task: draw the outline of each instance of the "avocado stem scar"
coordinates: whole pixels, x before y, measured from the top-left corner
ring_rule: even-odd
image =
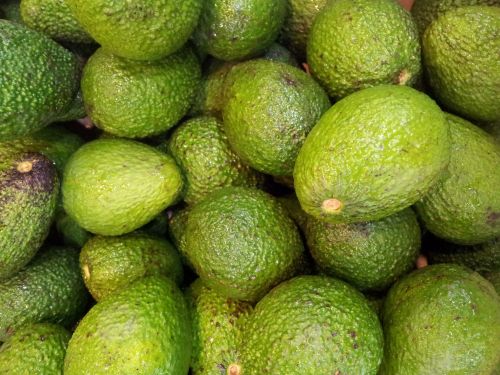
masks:
[[[33,166],[33,163],[30,161],[22,161],[24,162],[20,162],[17,166],[17,170],[21,173],[26,173],[31,171]]]
[[[407,69],[404,69],[400,71],[398,78],[398,85],[404,85],[408,82],[411,77],[411,75],[408,71]]]
[[[89,268],[87,264],[84,264],[82,268],[84,275],[84,279],[88,280],[89,278],[90,280],[90,272]]]
[[[343,206],[343,203],[339,200],[335,198],[331,198],[331,199],[324,200],[321,206],[322,210],[326,213],[338,213],[342,210]]]
[[[228,368],[227,371],[227,375],[240,375],[241,371],[241,367],[239,365],[235,364],[231,364]]]

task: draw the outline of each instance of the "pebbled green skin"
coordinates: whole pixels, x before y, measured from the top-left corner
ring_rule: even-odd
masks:
[[[269,290],[280,282],[293,276],[298,272],[303,260],[303,245],[297,228],[280,204],[269,195],[257,189],[241,187],[227,187],[209,194],[205,199],[190,210],[184,235],[187,254],[189,260],[204,283],[222,296],[252,302],[256,302]]]
[[[71,132],[62,126],[58,125],[53,125],[44,128],[37,132],[25,137],[10,141],[0,142],[0,150],[5,147],[20,152],[27,152],[40,153],[52,161],[60,177],[62,176],[65,165],[71,156],[84,142],[77,134]]]
[[[11,277],[30,261],[41,246],[47,236],[54,217],[59,191],[59,181],[55,170],[50,160],[38,153],[20,152],[7,145],[0,144],[0,280]],[[31,171],[22,172],[17,169],[25,163],[32,163]]]
[[[80,275],[78,256],[78,252],[71,248],[63,247],[51,247],[40,252],[25,268],[9,279],[0,283],[0,341],[3,341],[21,327],[29,323],[48,322],[69,326],[75,322],[83,313],[87,303],[87,293],[83,280]]]
[[[443,241],[438,242],[438,246],[430,251],[427,256],[431,264],[436,263],[454,263],[468,267],[483,275],[489,272],[500,272],[500,237],[494,239],[477,245],[467,246],[463,246],[450,243]]]
[[[168,234],[171,241],[175,247],[178,251],[181,258],[183,264],[194,270],[193,266],[188,259],[188,255],[186,245],[185,236],[184,236],[187,225],[187,220],[190,210],[189,206],[181,209],[177,209],[170,211],[168,215]]]
[[[40,323],[28,325],[20,329],[0,347],[0,373],[7,375],[58,375],[62,373],[66,348],[71,335],[68,331],[59,325],[48,323]]]
[[[77,20],[88,33],[105,49],[115,55],[136,60],[155,60],[163,58],[179,50],[187,41],[197,24],[202,6],[202,0],[158,0],[147,3],[137,0],[93,0],[83,2],[79,0],[66,0],[68,6]]]
[[[450,375],[467,374],[490,375],[500,359],[500,298],[490,283],[478,274],[465,267],[451,264],[443,264],[429,266],[414,272],[395,284],[388,293],[384,306],[383,315],[385,338],[384,358],[379,374],[384,375],[416,374],[423,375],[437,374]]]
[[[382,84],[413,85],[417,82],[421,74],[421,56],[418,32],[416,26],[409,13],[395,0],[335,0],[325,8],[317,17],[310,32],[307,47],[307,61],[313,75],[325,88],[331,97],[339,99],[361,89]]]
[[[113,55],[102,48],[96,51],[89,60],[83,71],[82,84],[83,97],[86,111],[97,127],[114,135],[131,138],[142,138],[155,135],[165,132],[176,124],[188,111],[194,98],[201,77],[200,64],[191,48],[187,47],[161,60],[150,62],[128,60]]]
[[[171,157],[147,145],[133,141],[121,139],[100,139],[85,144],[73,155],[66,166],[62,185],[63,203],[65,211],[82,227],[92,233],[103,235],[121,235],[137,229],[150,221],[158,214],[177,200],[182,191],[183,181],[180,170]]]
[[[299,68],[299,64],[294,55],[284,46],[278,43],[272,43],[267,49],[262,56],[263,59],[280,62]]]
[[[308,134],[321,116],[331,106],[328,97],[320,85],[304,72],[287,64],[260,59],[242,63],[232,69],[225,82],[225,104],[223,108],[223,124],[230,144],[237,154],[249,165],[259,171],[273,175],[291,175],[297,155]]]
[[[181,291],[170,279],[159,275],[142,278],[120,292],[95,305],[79,323],[69,343],[64,366],[64,375],[83,375],[162,374],[183,375],[188,373],[192,344],[192,331],[189,311]]]
[[[195,204],[202,200],[209,193],[217,189],[228,186],[241,186],[256,187],[263,182],[263,176],[246,165],[230,147],[220,121],[212,117],[198,117],[186,121],[175,130],[168,142],[168,150],[182,170],[186,182],[185,187],[184,201],[189,204]]]
[[[500,60],[494,52],[500,50],[500,38],[497,33],[500,28],[500,7],[482,6],[472,6],[451,10],[438,18],[428,27],[423,36],[422,43],[424,61],[429,85],[432,89],[436,98],[445,106],[453,112],[473,120],[488,121],[495,121],[500,120],[500,107],[498,103],[500,99]]]
[[[56,216],[55,220],[55,224],[57,231],[62,238],[63,243],[69,246],[73,246],[77,248],[82,248],[84,245],[92,236],[89,232],[84,229],[61,208],[60,212]]]
[[[294,175],[296,193],[303,209],[316,218],[334,223],[348,223],[378,220],[410,206],[423,196],[439,178],[449,160],[449,129],[443,113],[429,97],[409,87],[387,85],[366,89],[353,94],[337,103],[326,112],[308,136],[297,158]],[[321,205],[328,199],[338,199],[342,205],[338,211],[324,210]]]
[[[332,224],[318,220],[309,216],[306,226],[305,235],[308,248],[316,264],[325,274],[343,279],[360,290],[383,291],[401,276],[413,269],[415,261],[419,254],[421,242],[419,225],[415,213],[409,208],[399,212],[377,221],[352,224]]]
[[[93,39],[88,35],[72,14],[67,4],[66,0],[21,0],[20,9],[22,19],[25,25],[46,35],[53,39],[63,42],[86,43],[92,43]]]
[[[202,284],[201,278],[196,280],[190,286],[186,292],[186,298],[192,315],[193,329],[193,351],[191,363],[191,370],[193,375],[226,375],[229,365],[239,360],[239,348],[244,340],[242,329],[253,309],[249,303],[239,301],[223,297]]]
[[[447,169],[441,176],[439,181],[432,187],[424,198],[415,205],[417,212],[427,229],[437,236],[455,243],[468,245],[477,244],[500,236],[500,196],[499,192],[500,180],[500,146],[492,136],[467,121],[452,115],[447,115],[451,133],[451,158]]]
[[[0,84],[0,141],[10,140],[23,137],[40,129],[54,121],[65,112],[78,91],[79,79],[79,66],[76,57],[71,53],[44,35],[29,29],[21,25],[4,20],[0,20]]]
[[[329,1],[330,0],[288,0],[288,12],[281,33],[282,42],[302,61],[306,61],[306,50],[309,34],[316,16],[322,11]]]
[[[198,25],[193,35],[193,39],[199,48],[213,56],[225,61],[240,60],[257,56],[265,51],[276,39],[286,15],[287,0],[205,0]]]
[[[256,305],[254,312],[247,321],[243,329],[244,342],[241,351],[241,375],[280,374],[294,375],[341,374],[376,374],[382,358],[383,348],[383,335],[380,323],[375,312],[361,293],[342,281],[324,276],[301,276],[278,285]]]
[[[426,29],[434,20],[448,11],[456,8],[475,5],[500,5],[500,0],[415,0],[411,9],[411,13],[417,25],[420,35],[423,35]]]
[[[179,285],[183,278],[183,269],[178,253],[170,243],[160,238],[143,233],[133,233],[122,236],[110,237],[96,236],[87,241],[80,254],[80,263],[81,273],[88,290],[94,298],[98,302],[123,289],[137,280],[145,276],[162,274],[170,278]]]

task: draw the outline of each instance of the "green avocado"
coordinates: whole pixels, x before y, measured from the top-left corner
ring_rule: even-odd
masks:
[[[252,302],[258,301],[267,291],[280,282],[294,276],[303,264],[304,250],[298,229],[282,207],[273,197],[259,190],[245,187],[227,187],[215,191],[205,197],[205,199],[190,209],[184,234],[185,247],[189,261],[193,266],[205,285],[225,297]]]
[[[447,119],[450,127],[451,137],[451,156],[449,165],[435,185],[428,192],[416,205],[416,210],[426,228],[435,235],[451,242],[468,245],[478,244],[500,236],[500,196],[499,192],[500,182],[500,146],[492,136],[467,121],[455,116],[447,114]]]
[[[85,144],[72,156],[66,166],[63,179],[62,190],[64,210],[82,227],[92,233],[108,236],[125,234],[139,228],[149,222],[157,215],[180,198],[183,185],[183,178],[178,167],[170,156],[142,143],[123,139],[100,139]]]
[[[62,374],[65,354],[67,345],[71,335],[66,329],[59,325],[48,323],[39,323],[35,324],[30,324],[21,328],[0,347],[0,373],[7,375],[57,375]]]
[[[64,375],[89,375],[160,374],[187,375],[190,362],[192,345],[192,331],[189,311],[182,293],[173,281],[163,276],[156,275],[140,279],[126,288],[93,306],[78,325],[68,345],[64,366]]]
[[[294,375],[341,374],[376,374],[383,355],[383,333],[378,317],[363,295],[345,282],[324,276],[300,276],[283,283],[271,290],[257,305],[245,324],[243,330],[244,341],[241,350],[241,362],[232,365],[239,367],[243,375],[280,374]]]
[[[424,196],[438,180],[449,161],[450,148],[449,127],[444,114],[431,98],[407,86],[382,85],[357,92],[338,102],[325,113],[310,133],[300,151],[295,165],[294,178],[296,193],[303,209],[316,218],[334,223],[351,223],[378,220],[408,207]]]
[[[225,61],[240,60],[256,56],[263,52],[274,42],[278,35],[286,14],[287,0],[205,0],[198,25],[193,35],[193,39],[199,48],[213,56]]]
[[[56,171],[51,161],[41,154],[29,152],[20,152],[12,146],[0,144],[0,280],[11,277],[30,261],[43,243],[49,232],[55,213],[59,190],[59,182]]]
[[[184,264],[192,269],[195,269],[189,261],[187,253],[185,236],[185,232],[187,225],[187,221],[190,210],[189,206],[184,208],[179,208],[169,211],[168,216],[168,231],[169,237],[175,247],[178,251],[180,256],[183,263]]]
[[[321,116],[331,106],[328,97],[319,84],[302,70],[280,62],[259,59],[242,63],[232,68],[225,82],[225,100],[223,110],[223,119],[224,127],[230,145],[241,158],[252,167],[261,172],[273,175],[292,175],[297,155],[308,134]]]
[[[20,11],[20,0],[2,0],[0,3],[0,15],[3,11],[3,13],[0,18],[1,18],[17,23],[22,24],[23,22]]]
[[[500,39],[497,34],[500,27],[500,7],[480,5],[453,9],[438,17],[426,30],[422,40],[423,56],[429,85],[437,99],[452,112],[456,113],[472,120],[485,121],[500,121],[500,60],[495,52],[500,49]]]
[[[62,247],[51,247],[41,251],[27,266],[9,279],[0,283],[0,341],[4,341],[21,327],[29,323],[48,322],[59,324],[68,327],[78,320],[86,307],[88,295],[79,269],[78,252],[72,248]]]
[[[418,81],[421,74],[421,54],[417,28],[411,16],[396,0],[334,0],[317,15],[310,32],[307,47],[307,61],[313,75],[325,88],[331,97],[339,99],[361,89],[382,84],[413,85]]]
[[[186,181],[185,188],[184,201],[189,204],[195,204],[201,200],[208,194],[217,189],[228,186],[242,186],[255,187],[263,182],[263,176],[245,164],[235,152],[231,149],[221,123],[214,117],[197,117],[187,121],[175,129],[168,142],[168,150],[182,170]]]
[[[156,0],[148,3],[138,0],[90,0],[86,1],[76,0],[66,0],[67,4],[78,22],[103,48],[115,55],[136,60],[155,60],[163,58],[177,51],[186,43],[197,24],[203,1],[199,0]]]
[[[491,284],[477,273],[467,268],[452,264],[432,265],[415,271],[396,283],[388,293],[383,310],[383,321],[385,337],[384,358],[379,374],[384,375],[417,374],[421,375],[440,374],[444,375],[465,374],[492,374],[500,359],[500,298]]]
[[[169,242],[160,238],[143,233],[133,233],[114,237],[95,236],[85,243],[80,254],[80,266],[83,278],[88,290],[94,298],[98,302],[123,289],[136,280],[145,276],[162,274],[170,278],[178,284],[182,283],[183,273],[182,265],[178,253]]]
[[[73,54],[44,35],[18,24],[4,20],[0,20],[0,84],[0,141],[9,140],[23,137],[40,129],[64,115],[77,93],[79,85],[80,68],[77,59]]]
[[[155,61],[135,61],[118,57],[103,48],[96,51],[85,66],[82,79],[82,86],[83,98],[87,114],[98,128],[117,136],[131,138],[141,138],[157,135],[165,132],[176,124],[188,111],[193,101],[198,84],[201,76],[200,65],[192,49],[187,47],[163,59]]]
[[[78,248],[82,248],[84,245],[92,236],[89,232],[84,229],[73,219],[67,214],[61,206],[57,214],[56,213],[55,223],[56,229],[61,237],[62,241],[65,245],[72,246]]]

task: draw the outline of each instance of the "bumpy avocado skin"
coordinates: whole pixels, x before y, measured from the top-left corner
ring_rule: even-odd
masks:
[[[382,84],[413,85],[417,82],[421,74],[421,58],[419,38],[416,26],[411,16],[396,0],[336,0],[329,3],[316,18],[311,29],[307,46],[307,61],[313,75],[325,88],[331,97],[339,99],[361,89]]]
[[[80,254],[80,264],[83,279],[89,291],[96,301],[100,301],[125,288],[136,280],[145,276],[162,274],[170,278],[178,284],[182,283],[183,275],[182,265],[178,254],[174,247],[166,240],[143,233],[138,232],[120,236],[108,237],[96,236],[87,241]]]
[[[99,49],[89,60],[84,69],[82,80],[83,99],[87,113],[98,128],[117,136],[131,138],[142,138],[159,134],[165,132],[176,124],[188,111],[193,101],[201,76],[200,65],[191,47],[186,47],[181,50],[163,59],[156,61],[135,61],[118,57],[103,48]]]
[[[158,214],[176,201],[182,192],[183,178],[179,169],[172,157],[142,143],[123,139],[100,139],[85,144],[71,157],[65,169],[62,188],[64,210],[82,227],[92,233],[103,235],[121,235],[135,230],[149,222]]]
[[[11,335],[18,329],[27,323],[49,322],[69,326],[82,316],[87,303],[88,295],[82,278],[80,274],[78,258],[78,251],[71,248],[59,247],[52,247],[43,250],[22,270],[9,279],[0,283],[0,341],[5,341],[6,337]]]
[[[500,121],[500,60],[494,51],[500,50],[500,39],[498,35],[500,28],[500,7],[484,6],[478,5],[451,10],[436,19],[425,31],[422,41],[424,61],[429,85],[432,89],[435,96],[449,110],[472,120],[485,121]]]
[[[451,140],[451,156],[449,165],[438,181],[416,205],[417,212],[427,229],[437,236],[455,243],[467,245],[478,244],[500,236],[500,196],[499,192],[500,180],[500,146],[492,136],[467,121],[455,116],[447,114],[447,118],[450,126]]]
[[[244,161],[257,170],[272,175],[291,175],[297,155],[308,134],[323,114],[331,106],[328,97],[320,85],[304,72],[299,69],[283,63],[260,59],[241,63],[233,68],[226,79],[225,88],[225,103],[223,109],[224,128],[231,146]]]
[[[179,208],[169,211],[168,216],[168,234],[171,241],[175,247],[178,251],[182,261],[185,265],[190,267],[191,269],[195,269],[194,268],[189,261],[188,258],[186,246],[185,233],[187,222],[188,216],[190,211],[190,207],[186,207],[182,208]]]
[[[239,351],[244,338],[241,330],[253,309],[251,304],[244,302],[226,298],[219,295],[204,285],[200,278],[190,285],[186,293],[186,298],[192,315],[193,327],[193,351],[191,363],[191,368],[193,375],[219,375],[225,372],[231,364],[239,360]]]
[[[186,180],[184,201],[189,204],[196,204],[212,191],[227,186],[241,186],[256,187],[263,182],[263,176],[244,163],[241,159],[230,147],[221,122],[212,117],[197,117],[187,121],[176,128],[168,142],[168,150],[182,170]]]
[[[71,12],[66,1],[67,0],[21,0],[20,7],[21,14],[24,24],[30,28],[38,31],[58,41],[80,43],[91,43],[94,41],[80,25]]]
[[[0,84],[0,141],[15,139],[34,132],[54,121],[66,111],[78,91],[79,79],[79,66],[76,57],[71,53],[44,35],[20,25],[4,20],[0,20]]]
[[[286,14],[287,0],[205,0],[197,28],[194,33],[193,39],[200,49],[207,52],[211,55],[225,61],[241,60],[259,55],[277,38]]]
[[[90,1],[66,0],[67,4],[78,22],[100,45],[113,54],[126,58],[138,60],[155,60],[163,58],[179,50],[187,41],[197,24],[202,5],[202,0],[158,0],[145,4],[141,1],[111,0],[94,0]]]
[[[280,204],[269,195],[257,189],[242,187],[226,187],[210,194],[202,201],[190,210],[184,235],[184,240],[189,261],[205,284],[223,296],[255,303],[270,289],[280,282],[294,276],[299,270],[303,262],[303,245],[297,228]]]
[[[241,363],[242,375],[257,375],[266,373],[294,375],[337,374],[376,374],[382,358],[383,348],[383,333],[378,317],[363,295],[345,282],[324,276],[300,276],[281,284],[269,292],[257,305],[243,328],[244,341],[241,351]]]
[[[452,264],[431,265],[415,271],[395,284],[388,293],[383,310],[383,320],[385,336],[384,358],[379,374],[383,375],[410,374],[491,374],[500,360],[500,298],[491,284],[477,273],[465,267]]]
[[[5,279],[11,277],[30,261],[41,246],[48,234],[55,212],[59,189],[59,182],[56,171],[50,160],[38,153],[18,152],[15,148],[0,143],[0,279]]]
[[[431,98],[407,86],[382,85],[357,92],[338,102],[324,114],[308,136],[297,158],[294,175],[296,193],[303,209],[316,218],[334,223],[348,223],[377,220],[404,209],[423,197],[437,180],[449,161],[449,129],[444,114]]]
[[[48,323],[37,323],[28,325],[21,328],[0,347],[0,373],[7,375],[54,375],[62,373],[66,348],[71,335],[66,329],[59,325]]]
[[[436,18],[450,10],[461,7],[476,5],[493,5],[500,6],[500,0],[415,0],[415,1],[411,9],[411,13],[417,25],[420,35],[423,35],[426,29]]]
[[[192,343],[192,330],[189,311],[183,295],[174,282],[163,276],[156,275],[142,278],[120,292],[93,306],[80,322],[69,342],[64,367],[64,375],[91,374],[95,375],[148,374],[187,374],[191,357]]]

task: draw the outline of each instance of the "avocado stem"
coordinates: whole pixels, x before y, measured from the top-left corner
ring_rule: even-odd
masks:
[[[241,368],[239,365],[235,364],[232,364],[228,367],[227,371],[227,375],[240,375],[241,373]]]
[[[17,166],[17,170],[21,173],[26,173],[31,171],[33,166],[33,163],[30,161],[22,161],[24,162],[20,162]]]
[[[335,198],[331,198],[331,199],[324,200],[321,207],[324,212],[327,213],[338,213],[341,211],[343,207],[343,203],[339,200]]]

